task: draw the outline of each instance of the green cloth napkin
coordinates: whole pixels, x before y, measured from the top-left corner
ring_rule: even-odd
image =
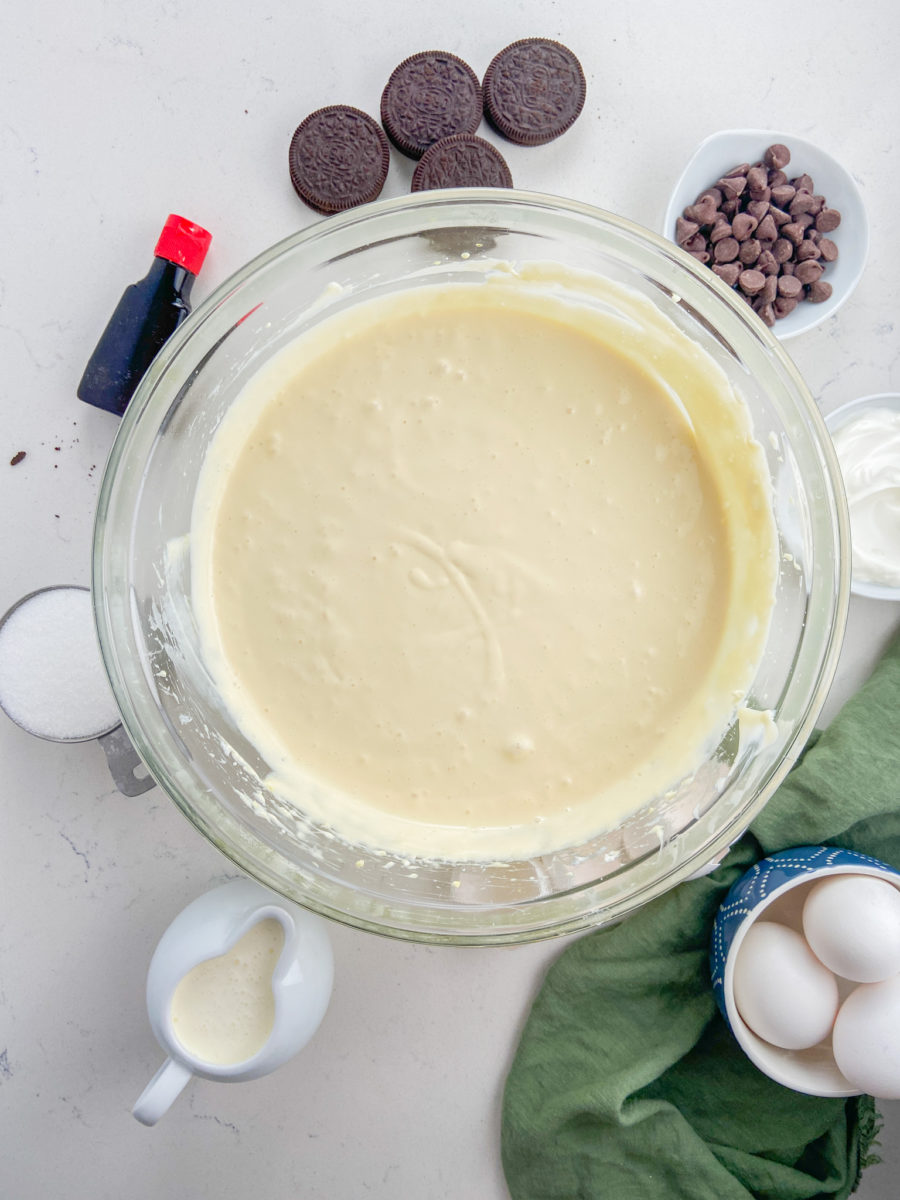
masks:
[[[829,728],[815,739],[757,820],[712,874],[683,884],[640,910],[621,925],[587,935],[567,948],[550,969],[527,1022],[505,1087],[502,1135],[503,1166],[513,1200],[743,1200],[804,1200],[815,1197],[847,1197],[855,1188],[878,1128],[878,1115],[869,1096],[847,1100],[806,1097],[770,1081],[745,1058],[716,1009],[709,978],[708,948],[715,911],[731,885],[753,862],[771,852],[803,844],[832,844],[863,851],[900,869],[900,637],[896,637],[868,683],[850,700]]]

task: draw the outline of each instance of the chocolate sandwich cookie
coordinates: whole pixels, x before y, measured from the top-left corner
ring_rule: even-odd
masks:
[[[569,49],[555,41],[539,38],[529,38],[514,43],[498,53],[488,67],[483,84],[485,117],[502,136],[519,145],[534,146],[549,142],[568,130],[582,111],[586,95],[586,80],[579,61]]]
[[[292,185],[300,198],[319,213],[333,214],[373,200],[380,194],[387,176],[390,157],[389,143],[378,123],[366,113],[347,105],[332,105],[313,112],[296,128],[289,147],[289,168]]]
[[[464,187],[513,187],[513,181],[508,165],[498,150],[485,140],[475,136],[455,135],[436,142],[421,158],[414,171],[411,186],[413,192],[443,188]]]
[[[466,63],[452,54],[439,51],[428,51],[416,54],[403,61],[391,75],[381,97],[381,119],[388,136],[399,151],[413,158],[419,158],[434,142],[452,135],[474,133],[482,117],[482,93],[478,77]]]

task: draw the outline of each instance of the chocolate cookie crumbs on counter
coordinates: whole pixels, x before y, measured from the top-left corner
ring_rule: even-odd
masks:
[[[513,43],[498,53],[488,67],[483,84],[485,117],[498,133],[514,143],[525,146],[535,146],[551,141],[568,130],[582,111],[586,95],[586,80],[578,58],[566,47],[550,39],[528,38]]]
[[[300,198],[313,209],[324,214],[333,214],[373,200],[380,194],[387,176],[390,158],[390,147],[384,132],[374,119],[360,110],[346,105],[332,105],[313,112],[295,130],[289,149],[289,168],[292,185]]]
[[[421,158],[413,174],[411,188],[413,192],[443,188],[477,186],[500,187],[513,187],[513,182],[510,170],[504,158],[494,146],[479,137],[455,135],[436,142]]]
[[[832,285],[821,278],[828,264],[838,257],[838,246],[825,235],[839,226],[842,214],[826,206],[825,197],[816,193],[813,179],[806,173],[789,180],[784,170],[791,158],[788,146],[775,144],[767,148],[760,163],[736,165],[697,197],[676,220],[675,241],[700,262],[710,265],[720,279],[744,298],[768,326],[793,311],[803,299],[817,304],[831,297]]]
[[[11,457],[10,462],[10,466],[16,466],[24,460],[26,456],[26,451],[20,450]]]
[[[450,53],[438,51],[425,51],[407,58],[393,71],[382,94],[380,110],[382,123],[392,143],[405,155],[418,159],[434,143],[449,136],[474,134],[482,118],[482,89],[476,73],[461,59]]]

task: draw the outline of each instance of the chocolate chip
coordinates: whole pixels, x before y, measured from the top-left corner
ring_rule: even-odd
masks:
[[[774,170],[770,169],[768,173],[768,184],[770,189],[781,186],[787,183],[787,176],[783,170]]]
[[[824,269],[823,265],[813,260],[807,260],[797,264],[795,269],[794,278],[798,280],[805,285],[811,284],[820,278]]]
[[[527,38],[511,44],[497,54],[488,67],[483,84],[485,117],[502,136],[519,145],[534,146],[551,141],[568,130],[582,111],[586,95],[585,75],[577,58],[565,45],[545,38]]]
[[[814,224],[814,217],[809,213],[798,213],[793,218],[794,223],[798,224],[804,231],[804,232]]]
[[[749,238],[741,243],[739,253],[739,259],[741,263],[748,266],[757,262],[762,248],[759,240],[755,238]]]
[[[807,237],[797,248],[796,258],[798,263],[813,259],[818,259],[821,255],[821,251],[819,247]]]
[[[715,261],[719,263],[725,263],[730,262],[737,258],[739,251],[739,242],[733,237],[727,237],[716,243],[714,254]]]
[[[712,199],[714,205],[717,209],[721,204],[724,198],[721,191],[717,188],[710,188],[701,193],[698,199],[698,203],[707,198]]]
[[[699,224],[695,221],[687,219],[683,217],[678,217],[676,223],[676,241],[678,245],[682,246],[699,231]]]
[[[390,157],[389,143],[380,125],[364,112],[346,105],[334,105],[312,112],[295,130],[289,149],[289,171],[292,184],[299,197],[308,205],[321,213],[333,214],[373,200],[379,195],[387,176]]]
[[[787,184],[776,186],[771,188],[771,203],[784,210],[791,203],[796,193],[796,189],[792,186]]]
[[[797,298],[779,296],[774,301],[774,309],[776,317],[780,319],[788,315],[797,308],[799,301]]]
[[[738,282],[740,289],[746,294],[750,296],[754,296],[761,292],[765,286],[766,282],[766,276],[760,271],[751,269],[742,271],[739,277]]]
[[[706,196],[684,210],[684,214],[687,219],[694,221],[701,226],[712,225],[715,220],[717,211],[715,202],[711,196]]]
[[[743,192],[747,184],[746,176],[742,175],[735,175],[722,178],[718,181],[717,186],[722,192],[726,200],[732,200],[738,198]]]
[[[786,212],[774,205],[769,204],[769,212],[774,222],[779,228],[791,221],[790,215]]]
[[[777,227],[771,215],[767,212],[760,220],[756,232],[756,236],[762,240],[767,241],[774,241],[778,235]]]
[[[833,289],[831,284],[825,281],[820,280],[813,283],[809,286],[807,293],[807,298],[814,303],[819,303],[825,301],[832,295]]]
[[[790,162],[791,157],[789,149],[784,144],[773,144],[767,148],[764,154],[764,161],[767,167],[780,170]]]
[[[777,293],[777,284],[778,280],[776,275],[767,275],[765,278],[765,283],[762,291],[759,297],[765,302],[772,302],[776,299]]]
[[[731,224],[723,217],[714,225],[709,235],[709,239],[712,244],[715,244],[727,237],[732,236],[732,231]]]
[[[426,51],[411,56],[398,65],[392,73],[382,93],[380,110],[382,123],[392,143],[407,156],[417,159],[439,139],[457,134],[474,134],[481,120],[483,106],[480,82],[471,67],[453,54],[440,51]]]
[[[723,264],[717,264],[712,267],[713,272],[717,275],[730,287],[734,287],[737,282],[741,272],[739,265],[734,262]]]
[[[761,221],[767,215],[769,208],[769,204],[767,200],[751,200],[747,206],[746,211],[758,221]]]
[[[763,190],[768,187],[768,181],[767,172],[763,166],[754,166],[747,172],[747,183],[751,193]]]
[[[455,135],[440,140],[428,149],[419,161],[412,176],[411,188],[413,192],[442,188],[475,186],[512,187],[513,183],[509,167],[500,152],[486,140],[470,135]]]
[[[793,275],[783,275],[778,282],[777,289],[779,295],[789,298],[796,298],[801,294],[803,287],[802,282]]]
[[[811,193],[814,191],[814,183],[812,179],[808,174],[805,173],[789,181],[798,190],[805,190]]]
[[[732,231],[734,236],[739,242],[746,240],[755,229],[759,222],[748,213],[740,213],[735,215],[732,225]]]
[[[754,309],[763,321],[769,327],[774,326],[776,318],[774,307],[771,303],[764,302]]]
[[[777,276],[779,269],[779,263],[772,250],[762,250],[756,263],[757,269],[761,270],[764,274]]]
[[[788,261],[794,252],[794,248],[792,244],[788,239],[781,237],[776,240],[772,247],[772,254],[776,263],[782,264]]]
[[[813,196],[809,191],[803,190],[798,190],[791,201],[788,210],[792,216],[796,217],[800,213],[809,213],[814,203]]]
[[[823,233],[827,233],[833,231],[840,225],[841,219],[841,215],[838,210],[827,208],[822,209],[816,218],[815,223],[816,229]]]
[[[834,262],[838,257],[838,246],[830,239],[822,237],[818,244],[821,256],[826,262]]]
[[[792,222],[784,225],[781,229],[781,236],[788,240],[796,246],[803,240],[804,228],[801,224]]]

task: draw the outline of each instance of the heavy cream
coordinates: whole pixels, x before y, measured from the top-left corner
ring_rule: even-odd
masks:
[[[753,439],[747,408],[710,358],[639,295],[597,280],[597,305],[572,304],[538,271],[529,279],[505,271],[478,283],[421,289],[369,303],[328,319],[261,371],[229,411],[212,445],[200,479],[191,537],[194,601],[206,661],[231,713],[273,768],[269,784],[281,797],[351,841],[403,854],[454,859],[513,858],[578,843],[617,822],[696,767],[736,714],[761,656],[775,587],[775,538],[763,452]]]
[[[275,1012],[272,976],[284,943],[284,930],[276,918],[265,918],[255,923],[225,954],[200,962],[180,980],[173,994],[170,1015],[175,1035],[187,1051],[208,1064],[225,1065],[243,1062],[261,1050],[273,1029]]]
[[[837,430],[832,436],[843,476],[849,506],[854,577],[868,583],[900,587],[900,409],[876,408],[869,409]]]

